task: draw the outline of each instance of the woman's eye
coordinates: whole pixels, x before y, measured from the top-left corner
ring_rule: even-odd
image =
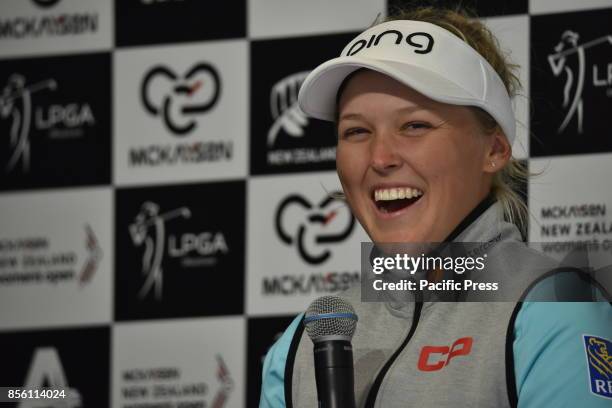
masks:
[[[430,124],[423,122],[409,122],[404,124],[401,128],[403,130],[419,131],[420,130],[430,129],[432,127]]]
[[[368,131],[364,128],[350,128],[346,130],[342,133],[342,135],[345,139],[346,138],[353,136],[357,136],[361,134],[364,134]]]

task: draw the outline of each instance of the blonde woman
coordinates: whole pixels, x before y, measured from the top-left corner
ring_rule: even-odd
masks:
[[[528,174],[511,153],[516,131],[511,98],[520,85],[491,33],[477,20],[455,11],[426,8],[408,12],[367,29],[346,45],[340,56],[317,67],[306,79],[300,92],[300,106],[308,115],[337,123],[337,171],[349,206],[374,243],[477,242],[521,243],[528,213],[515,187]],[[360,319],[353,343],[355,372],[355,397],[358,407],[610,407],[612,382],[593,382],[606,376],[612,381],[612,308],[608,302],[516,302],[470,303],[399,302],[375,303],[361,302],[360,287],[341,293],[355,308]],[[317,401],[311,342],[303,333],[300,314],[269,352],[264,365],[261,407],[316,407]],[[520,249],[505,255],[509,261],[499,267],[520,267],[535,256],[532,251]],[[593,362],[588,359],[590,350],[599,359]],[[596,364],[602,375],[589,372]]]

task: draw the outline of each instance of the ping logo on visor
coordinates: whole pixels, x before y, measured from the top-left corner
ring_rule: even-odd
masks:
[[[403,42],[404,36],[399,30],[385,30],[378,34],[372,34],[367,41],[365,38],[360,38],[348,46],[347,47],[346,56],[352,56],[356,54],[364,48],[368,48],[378,46],[382,38],[387,35],[391,35],[393,41],[392,44],[399,45]],[[434,38],[429,33],[423,32],[414,32],[412,33],[406,34],[405,39],[406,44],[414,48],[414,52],[418,54],[426,54],[431,51],[434,43]],[[420,42],[416,40],[420,38]]]
[[[594,336],[583,335],[586,351],[587,363],[589,371],[589,375],[591,392],[600,396],[612,399],[612,342],[606,339]]]

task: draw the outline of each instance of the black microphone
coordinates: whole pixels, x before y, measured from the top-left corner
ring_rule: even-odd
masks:
[[[335,296],[324,296],[313,301],[306,311],[304,320],[305,328],[314,345],[315,375],[319,408],[355,408],[353,356],[351,340],[355,331],[356,325],[358,319],[352,306],[342,298]]]

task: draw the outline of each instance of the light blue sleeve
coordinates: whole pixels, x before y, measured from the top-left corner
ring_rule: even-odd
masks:
[[[519,408],[565,407],[612,408],[612,346],[612,306],[607,302],[524,302],[517,316],[514,328],[515,338],[513,344],[515,375]],[[595,355],[596,361],[590,359],[590,355]]]
[[[286,405],[284,391],[284,381],[286,361],[291,343],[295,333],[302,319],[303,315],[302,313],[295,318],[275,344],[271,347],[266,356],[264,362],[262,376],[262,386],[259,408],[284,408]]]

